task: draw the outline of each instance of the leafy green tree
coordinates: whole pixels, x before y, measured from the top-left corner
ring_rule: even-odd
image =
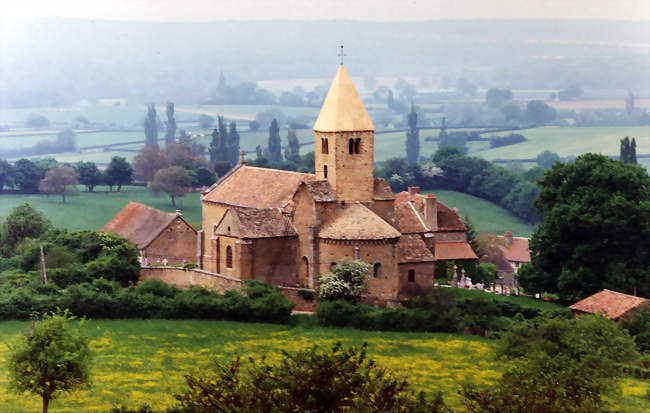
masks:
[[[622,328],[626,329],[634,338],[637,347],[640,352],[650,353],[650,310],[646,309],[637,313],[632,319],[624,319],[621,323]]]
[[[106,170],[106,175],[108,176],[108,180],[107,184],[114,183],[112,184],[117,185],[117,191],[120,192],[123,185],[128,185],[133,181],[134,171],[131,165],[127,162],[125,158],[121,157],[113,157]]]
[[[30,114],[27,119],[25,124],[29,127],[34,128],[43,128],[48,127],[50,126],[50,122],[48,118],[42,115],[36,114]]]
[[[170,143],[166,148],[166,151],[161,150],[158,145],[146,145],[141,150],[133,159],[133,167],[135,175],[138,179],[144,180],[148,184],[152,183],[155,173],[160,170],[170,166],[170,161],[166,154],[170,152],[172,148],[176,148],[178,144],[174,143]]]
[[[237,131],[237,127],[236,122],[232,121],[229,126],[228,138],[226,144],[226,148],[228,159],[231,165],[235,165],[238,163],[240,156],[240,136]]]
[[[487,91],[486,96],[486,103],[489,107],[494,108],[499,108],[505,103],[512,100],[512,93],[509,89],[504,89],[492,88]]]
[[[409,128],[406,134],[406,151],[407,159],[408,163],[413,164],[417,163],[419,159],[420,147],[419,134],[419,130],[417,126],[417,121],[418,117],[413,104],[411,106],[411,110],[408,116],[408,122]]]
[[[485,252],[482,247],[479,241],[479,236],[478,232],[468,215],[464,216],[462,221],[467,229],[466,233],[468,242],[479,259],[485,255]]]
[[[40,182],[45,176],[47,169],[38,165],[32,161],[24,158],[14,162],[13,171],[14,183],[20,190],[26,193],[38,193],[38,186]]]
[[[531,321],[518,323],[508,332],[502,335],[498,350],[499,357],[511,360],[509,367],[497,382],[489,386],[464,384],[461,394],[464,398],[466,406],[471,413],[495,412],[504,413],[518,413],[522,412],[541,413],[551,412],[564,413],[609,412],[608,406],[603,396],[614,391],[618,379],[623,373],[620,364],[634,362],[638,357],[632,338],[612,321],[599,316],[584,316],[576,319],[551,318],[539,317]]]
[[[11,164],[6,160],[0,159],[0,193],[2,193],[3,187],[9,184],[13,185],[13,168]]]
[[[291,354],[285,351],[279,364],[273,364],[264,360],[248,359],[248,365],[244,372],[242,360],[238,357],[227,365],[215,360],[214,372],[208,375],[187,375],[186,379],[189,390],[175,397],[180,401],[183,411],[210,413],[225,412],[273,412],[280,413],[303,412],[344,412],[359,413],[380,412],[395,413],[399,412],[434,413],[448,411],[439,393],[431,400],[427,400],[422,393],[416,395],[407,381],[376,365],[366,354],[366,345],[345,349],[338,343],[328,350],[322,350],[317,346]]]
[[[226,126],[224,118],[222,116],[218,116],[217,121],[218,125],[213,131],[212,135],[212,139],[209,148],[210,157],[210,161],[213,163],[220,161],[228,161],[227,145],[228,135]]]
[[[628,136],[627,136],[620,141],[620,160],[625,164],[637,164],[636,153],[636,146],[635,137],[630,140]]]
[[[536,158],[536,162],[538,166],[542,168],[547,169],[551,168],[555,163],[561,160],[558,154],[549,150],[545,150],[539,154]]]
[[[47,413],[50,402],[60,394],[88,386],[90,381],[90,375],[89,370],[91,358],[88,338],[81,334],[78,327],[73,329],[72,322],[76,319],[66,311],[49,314],[45,315],[42,319],[35,322],[20,342],[10,347],[11,354],[9,359],[10,381],[11,387],[20,393],[29,392],[42,397],[42,412]]]
[[[93,192],[95,186],[100,185],[103,180],[103,176],[101,172],[97,167],[94,162],[84,162],[82,161],[77,163],[75,167],[76,172],[79,178],[79,182],[87,187],[89,192]]]
[[[269,161],[274,162],[282,162],[281,140],[279,132],[279,128],[277,120],[273,119],[269,128],[268,146],[269,156]]]
[[[480,283],[486,286],[491,286],[495,282],[497,275],[498,271],[497,266],[491,263],[483,262],[479,263],[476,269],[473,274],[472,279],[473,283]]]
[[[318,277],[318,295],[320,299],[332,301],[341,299],[348,301],[358,301],[363,293],[367,290],[366,278],[371,274],[372,269],[371,265],[360,260],[343,259],[326,274]]]
[[[213,184],[216,180],[215,173],[211,171],[205,167],[200,167],[194,170],[197,176],[197,179],[199,186],[209,186]]]
[[[144,122],[145,141],[145,145],[157,145],[158,132],[157,127],[157,120],[158,122],[154,103],[148,105],[147,112]]]
[[[65,196],[78,193],[77,186],[79,183],[75,172],[73,168],[69,166],[64,165],[48,170],[44,179],[39,182],[39,191],[44,194],[48,194],[61,195],[62,199],[62,203],[65,203]]]
[[[507,121],[520,121],[524,119],[524,114],[521,108],[514,102],[509,102],[511,103],[507,103],[500,107],[500,111],[504,116]]]
[[[585,154],[566,164],[556,163],[544,176],[540,183],[540,193],[535,204],[544,216],[530,242],[531,265],[518,272],[519,282],[526,291],[558,293],[563,299],[579,299],[606,288],[631,293],[635,291],[642,296],[650,296],[650,239],[647,235],[650,231],[650,179],[645,169],[635,165],[627,165],[598,154]]]
[[[0,225],[0,252],[7,257],[11,256],[17,245],[26,238],[39,238],[45,235],[46,232],[52,228],[50,221],[46,219],[42,213],[34,208],[31,204],[26,202],[13,208],[4,221]]]
[[[154,193],[165,192],[170,196],[172,206],[176,208],[175,200],[176,198],[185,196],[191,185],[191,179],[187,171],[183,168],[179,166],[171,166],[171,167],[160,170],[156,172],[152,183],[151,188]]]
[[[174,102],[167,102],[166,109],[167,120],[165,140],[166,144],[170,144],[170,143],[174,142],[176,133],[176,122],[174,118]]]
[[[555,119],[557,115],[556,110],[544,102],[540,100],[532,100],[528,102],[526,110],[526,114],[529,119],[537,124],[541,124],[549,122]]]

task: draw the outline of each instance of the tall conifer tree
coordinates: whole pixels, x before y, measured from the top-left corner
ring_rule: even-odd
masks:
[[[281,148],[281,140],[278,123],[276,119],[273,119],[269,128],[268,148],[269,156],[269,160],[272,162],[281,162],[283,158]]]
[[[446,123],[446,119],[447,118],[443,117],[439,135],[439,141],[438,148],[440,148],[448,146],[448,139]]]
[[[167,122],[167,128],[165,138],[165,144],[169,144],[174,142],[176,133],[176,122],[174,118],[174,102],[167,102],[166,108]]]
[[[237,130],[236,126],[236,122],[232,121],[229,125],[229,130],[227,142],[227,152],[228,160],[232,165],[236,165],[238,163],[240,154],[240,136]]]
[[[144,124],[145,140],[145,145],[157,145],[157,139],[158,135],[157,128],[157,117],[154,104],[148,105],[148,109]]]
[[[420,150],[419,131],[417,125],[417,113],[415,110],[414,104],[412,103],[410,112],[408,116],[408,121],[409,129],[406,134],[406,150],[407,160],[409,164],[414,164],[418,162]]]
[[[218,115],[218,123],[217,128],[213,130],[212,136],[212,140],[209,148],[210,158],[211,162],[214,163],[220,161],[228,161],[227,146],[226,144],[228,135],[226,125],[223,117]]]
[[[300,145],[294,128],[290,127],[288,131],[287,140],[288,143],[285,149],[285,159],[290,159],[295,161],[296,157],[299,157]]]

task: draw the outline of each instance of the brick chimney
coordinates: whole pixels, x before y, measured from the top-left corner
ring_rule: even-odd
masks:
[[[427,194],[424,200],[424,213],[425,221],[430,230],[435,231],[438,229],[437,210],[437,200],[434,194]]]
[[[182,210],[180,209],[176,209],[176,215],[178,216],[182,216]]]
[[[420,187],[414,186],[409,186],[408,189],[409,198],[410,200],[414,199],[415,196],[420,193]]]
[[[512,242],[513,238],[513,235],[511,231],[506,231],[504,235],[505,241],[506,239],[506,244],[508,245]]]

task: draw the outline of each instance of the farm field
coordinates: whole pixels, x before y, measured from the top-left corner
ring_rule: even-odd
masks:
[[[625,136],[635,137],[637,144],[637,154],[645,154],[650,153],[650,126],[603,126],[601,127],[544,127],[523,130],[515,132],[525,136],[529,141],[509,146],[473,152],[472,155],[483,157],[488,160],[501,159],[525,159],[534,158],[545,150],[550,150],[561,156],[578,155],[588,152],[602,153],[608,155],[619,155],[620,141]],[[497,135],[505,135],[511,132],[502,132]]]
[[[447,190],[439,190],[433,190],[423,191],[423,193],[434,193],[439,201],[448,206],[458,208],[460,217],[469,216],[476,229],[483,231],[501,235],[506,231],[512,231],[514,236],[523,237],[530,237],[535,230],[534,226],[526,223],[522,220],[499,206],[488,201],[468,194]]]
[[[24,202],[28,202],[33,206],[43,212],[48,219],[57,227],[73,230],[88,229],[97,230],[107,223],[114,215],[130,201],[142,203],[169,212],[175,212],[167,195],[162,194],[156,198],[146,187],[131,186],[123,187],[121,192],[108,192],[108,187],[102,186],[95,188],[95,193],[80,192],[79,195],[66,197],[66,203],[62,204],[59,196],[30,195],[0,195],[0,217],[6,216],[12,208]],[[201,224],[201,207],[198,193],[188,193],[185,198],[177,200],[177,206],[183,210],[184,218],[195,227],[200,228]]]
[[[460,383],[467,382],[489,383],[498,378],[502,363],[493,360],[494,342],[479,337],[436,333],[409,333],[365,332],[357,330],[315,327],[191,320],[172,321],[162,320],[89,320],[83,328],[91,339],[91,348],[95,357],[91,371],[93,386],[90,390],[79,391],[62,397],[52,402],[50,411],[54,413],[93,412],[106,412],[114,405],[125,404],[136,406],[146,403],[159,409],[176,404],[173,395],[185,389],[183,374],[211,367],[211,360],[229,361],[237,354],[244,359],[248,356],[260,357],[265,356],[271,361],[278,360],[281,349],[293,352],[313,345],[330,346],[339,341],[347,346],[368,343],[368,355],[380,364],[408,377],[417,389],[430,393],[440,390],[451,407],[460,411],[461,402],[457,393]],[[21,332],[29,327],[29,322],[4,321],[0,325],[0,398],[3,402],[0,412],[35,412],[40,410],[40,400],[32,395],[17,395],[8,391],[6,366],[8,343],[18,338]],[[644,401],[642,397],[650,386],[639,380],[626,379],[622,385],[622,391],[615,402],[616,407],[628,413],[644,412]]]

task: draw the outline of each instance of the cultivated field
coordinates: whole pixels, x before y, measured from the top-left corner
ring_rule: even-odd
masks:
[[[293,327],[278,325],[207,321],[129,320],[97,321],[91,320],[84,326],[84,330],[91,338],[91,347],[95,356],[92,368],[93,387],[89,390],[75,392],[52,402],[50,411],[54,413],[107,412],[112,406],[127,403],[132,406],[147,403],[158,409],[176,404],[173,395],[184,390],[184,374],[210,368],[212,358],[227,362],[236,355],[260,357],[265,356],[272,361],[279,359],[280,350],[295,351],[316,344],[327,347],[339,341],[346,345],[359,345],[367,341],[369,355],[381,365],[388,367],[407,377],[417,388],[427,392],[442,391],[447,402],[457,410],[461,405],[457,390],[462,382],[489,383],[498,378],[503,363],[493,359],[494,342],[472,336],[426,333],[365,332],[356,330],[313,327]],[[7,344],[19,337],[20,333],[29,327],[29,322],[1,322],[0,330],[0,412],[40,412],[40,400],[32,395],[19,396],[7,390]],[[642,397],[650,386],[642,381],[628,379],[623,382],[621,395],[617,396],[616,406],[627,413],[644,412],[644,401]]]
[[[467,215],[475,226],[477,230],[498,234],[502,234],[506,231],[512,231],[515,236],[526,237],[530,237],[534,231],[534,226],[528,224],[506,210],[497,205],[483,199],[467,194],[446,190],[431,190],[424,193],[434,193],[441,202],[450,207],[454,207],[458,208],[461,218]]]

